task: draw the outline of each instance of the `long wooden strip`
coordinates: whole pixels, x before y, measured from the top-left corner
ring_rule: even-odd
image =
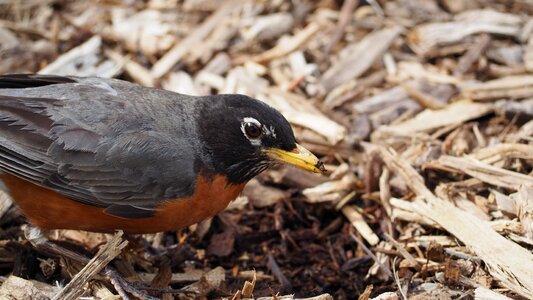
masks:
[[[375,132],[380,133],[389,133],[395,135],[410,135],[419,132],[426,132],[450,125],[457,124],[486,115],[494,109],[491,105],[483,103],[475,103],[468,101],[460,101],[449,105],[446,108],[438,110],[427,109],[414,117],[395,125],[382,126]]]
[[[506,239],[491,228],[488,222],[480,220],[468,213],[437,197],[427,188],[421,175],[417,173],[415,169],[404,160],[381,146],[367,145],[368,150],[376,149],[388,167],[397,174],[402,177],[411,190],[424,199],[416,206],[419,213],[432,219],[472,249],[474,253],[483,260],[492,276],[502,282],[506,287],[527,298],[533,299],[533,254],[515,243]]]
[[[108,241],[79,273],[75,275],[73,279],[61,290],[53,297],[53,300],[60,299],[76,299],[83,293],[85,284],[104,268],[112,260],[121,253],[122,249],[127,246],[128,242],[122,239],[122,232],[120,231],[114,235],[112,239]]]
[[[438,161],[438,162],[447,167],[454,168],[484,182],[497,186],[518,190],[522,185],[533,188],[533,177],[494,166],[470,157],[441,156]]]
[[[187,37],[177,44],[155,63],[151,72],[153,78],[157,79],[162,77],[169,72],[172,67],[181,60],[183,56],[193,49],[195,45],[207,37],[218,24],[225,19],[225,17],[233,11],[237,10],[245,1],[232,0],[228,0],[218,8],[218,10],[206,19],[200,26],[190,33]]]
[[[341,55],[340,60],[329,69],[321,79],[321,83],[326,90],[330,91],[337,86],[361,75],[373,65],[388,49],[404,29],[398,25],[392,27],[383,29],[369,34],[359,41],[345,48],[345,55]]]

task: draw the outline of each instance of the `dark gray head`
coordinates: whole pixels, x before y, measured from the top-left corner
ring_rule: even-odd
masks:
[[[218,173],[226,175],[231,183],[241,183],[249,180],[273,164],[281,162],[292,164],[318,173],[321,165],[316,157],[297,144],[291,127],[287,120],[275,109],[260,101],[241,95],[228,94],[224,95],[212,96],[210,100],[204,102],[198,122],[202,139],[212,160],[212,168]]]

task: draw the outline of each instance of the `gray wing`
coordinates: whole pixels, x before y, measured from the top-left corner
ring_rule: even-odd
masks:
[[[160,90],[149,89],[121,81],[95,78],[86,79],[33,75],[1,75],[0,80],[0,168],[7,172],[58,192],[76,201],[105,208],[109,214],[125,218],[139,218],[151,216],[160,201],[187,196],[193,193],[195,184],[195,161],[197,145],[193,142],[194,130],[193,122],[187,115],[193,112],[193,106],[184,99],[175,99],[183,96]]]

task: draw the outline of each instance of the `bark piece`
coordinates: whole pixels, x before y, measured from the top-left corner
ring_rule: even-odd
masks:
[[[363,74],[388,50],[392,43],[404,29],[399,26],[386,28],[376,32],[369,34],[362,40],[346,47],[341,53],[339,61],[332,66],[322,77],[321,82],[326,91],[330,91],[337,86]]]

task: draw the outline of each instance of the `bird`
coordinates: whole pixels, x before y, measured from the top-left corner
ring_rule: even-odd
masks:
[[[0,178],[2,187],[31,224],[43,229],[72,229],[96,232],[112,232],[119,229],[131,234],[151,233],[181,229],[214,216],[239,195],[248,181],[271,166],[284,163],[316,173],[325,172],[324,164],[309,151],[297,143],[291,126],[282,114],[263,102],[241,94],[224,94],[204,96],[190,96],[161,89],[145,87],[124,80],[103,78],[29,74],[0,74]]]

